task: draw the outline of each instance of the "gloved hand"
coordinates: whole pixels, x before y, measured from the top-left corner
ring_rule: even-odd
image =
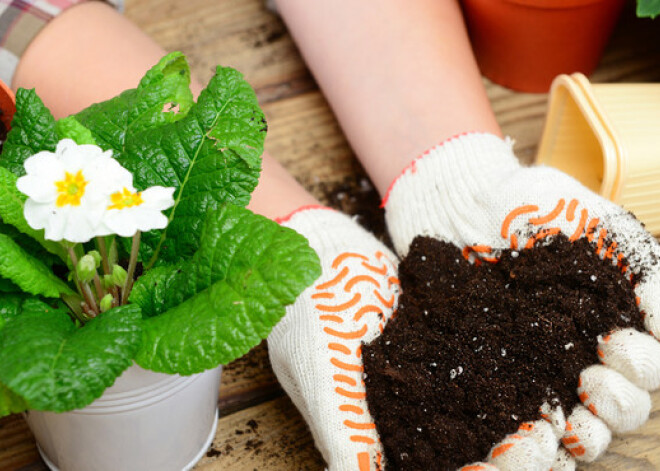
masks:
[[[367,405],[360,345],[370,342],[382,332],[388,320],[394,315],[399,293],[399,281],[397,277],[397,258],[381,243],[347,216],[329,209],[310,208],[298,211],[282,223],[306,236],[319,255],[322,266],[322,276],[302,294],[269,336],[268,341],[271,364],[280,382],[309,425],[317,446],[331,471],[358,471],[381,470],[385,464],[381,443]],[[520,432],[526,434],[536,427],[532,436],[555,431],[544,420],[537,424],[526,424]],[[464,471],[497,470],[492,466],[482,462],[463,467]]]
[[[296,303],[287,309],[287,314],[273,330],[268,339],[271,364],[280,382],[309,425],[317,446],[331,471],[364,471],[381,469],[382,449],[366,401],[360,345],[369,342],[381,333],[398,299],[397,259],[382,243],[347,216],[329,209],[310,208],[298,211],[281,223],[305,235],[318,254],[322,265],[322,276],[297,299]]]
[[[431,149],[410,165],[392,185],[384,201],[388,228],[398,254],[404,257],[414,237],[424,235],[450,242],[461,248],[466,257],[494,259],[502,249],[530,247],[545,237],[562,232],[573,241],[585,236],[596,245],[597,254],[617,265],[626,276],[642,275],[635,290],[646,328],[656,337],[660,330],[660,246],[635,218],[620,207],[598,196],[567,175],[549,168],[520,166],[512,151],[512,143],[492,135],[475,133],[459,136]],[[554,420],[527,425],[492,449],[487,461],[502,470],[548,470],[573,469],[575,465],[568,455],[584,461],[593,461],[608,447],[612,432],[623,433],[639,427],[648,417],[651,405],[648,391],[660,387],[660,344],[653,337],[627,328],[599,338],[599,356],[603,364],[588,367],[581,373],[578,393],[585,407],[577,407],[564,422],[561,411],[554,411]],[[561,436],[564,449],[557,449],[557,436]]]

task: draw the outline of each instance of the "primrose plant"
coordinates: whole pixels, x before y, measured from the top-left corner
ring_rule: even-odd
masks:
[[[168,54],[144,76],[137,88],[56,121],[33,90],[18,90],[16,101],[17,110],[0,159],[0,416],[30,409],[60,412],[84,407],[102,394],[125,369],[135,363],[150,370],[187,376],[237,359],[262,340],[285,313],[284,309],[321,273],[318,258],[302,235],[244,209],[258,181],[266,124],[253,90],[234,69],[219,67],[195,104],[189,88],[190,70],[182,53]]]

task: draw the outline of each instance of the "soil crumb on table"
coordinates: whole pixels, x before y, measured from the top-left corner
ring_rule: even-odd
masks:
[[[570,243],[563,235],[544,245],[521,251],[506,250],[498,263],[484,263],[479,267],[466,261],[459,250],[452,245],[429,238],[418,237],[400,266],[402,288],[397,317],[389,322],[383,334],[363,349],[367,400],[384,447],[388,470],[454,470],[466,464],[484,459],[491,448],[507,434],[515,432],[521,423],[539,419],[539,408],[545,401],[560,405],[569,413],[579,401],[576,390],[580,370],[598,362],[596,338],[617,328],[630,327],[643,331],[642,318],[636,305],[632,284],[610,260],[602,261],[586,238]]]

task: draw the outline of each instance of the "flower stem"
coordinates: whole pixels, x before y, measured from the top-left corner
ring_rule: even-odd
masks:
[[[105,241],[103,237],[96,237],[97,247],[101,256],[103,270],[104,274],[111,274],[108,259],[106,246]]]
[[[104,290],[101,285],[100,279],[97,272],[94,275],[94,283],[98,299],[101,300],[105,295],[106,294]]]
[[[94,312],[94,317],[100,312],[97,305],[96,301],[90,287],[88,283],[84,282],[82,283],[83,291],[84,295],[85,293],[85,298],[90,308]]]
[[[88,306],[94,313],[98,313],[95,300],[93,295],[89,287],[86,283],[81,282],[78,277],[76,272],[76,268],[78,264],[78,257],[77,257],[73,247],[67,245],[67,250],[71,259],[73,266],[73,273],[74,279],[78,287]]]
[[[86,318],[82,311],[81,300],[78,296],[65,294],[62,297],[62,301],[69,307],[75,318],[84,324],[87,319]]]
[[[122,304],[126,304],[132,288],[133,282],[134,273],[137,262],[138,255],[140,243],[141,232],[137,231],[133,237],[129,262],[127,273],[127,277],[124,286],[122,290]]]
[[[103,270],[104,274],[108,275],[112,273],[110,269],[110,265],[108,257],[108,254],[104,237],[96,237],[97,247],[101,255],[102,263]],[[109,290],[113,296],[113,307],[116,307],[119,299],[119,292],[117,287],[113,285]],[[99,300],[103,297],[99,295]]]

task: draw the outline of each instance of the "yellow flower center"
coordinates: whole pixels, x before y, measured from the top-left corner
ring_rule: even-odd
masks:
[[[57,189],[58,195],[55,206],[62,207],[66,205],[79,206],[81,201],[81,199],[85,192],[85,188],[88,183],[84,178],[81,169],[74,175],[66,171],[64,180],[56,181],[55,184]]]
[[[110,196],[112,204],[106,209],[117,209],[121,210],[129,207],[138,206],[144,202],[141,196],[141,192],[132,193],[126,187],[121,192],[119,191],[114,193]]]

